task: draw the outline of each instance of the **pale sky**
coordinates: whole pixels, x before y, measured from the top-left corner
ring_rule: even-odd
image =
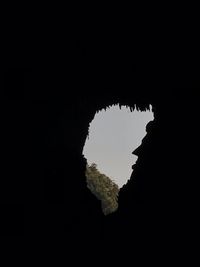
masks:
[[[132,165],[137,161],[137,157],[131,153],[140,145],[142,140],[146,134],[146,130],[145,129],[148,122],[154,119],[151,105],[150,111],[137,111],[136,109],[132,112],[125,106],[119,107],[119,105],[114,105],[111,107],[98,112],[90,124],[89,131],[89,135],[86,140],[83,152],[84,157],[86,158],[89,165],[93,162],[97,164],[99,171],[105,174],[118,184],[121,188],[130,178],[132,171]]]

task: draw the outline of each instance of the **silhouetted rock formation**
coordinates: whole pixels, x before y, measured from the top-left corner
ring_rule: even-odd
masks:
[[[116,235],[120,238],[131,237],[135,240],[147,237],[156,238],[164,240],[176,237],[180,241],[187,237],[190,231],[194,230],[197,220],[199,195],[198,190],[199,183],[195,170],[196,165],[194,151],[196,144],[195,128],[197,109],[196,91],[200,84],[197,77],[182,66],[177,72],[177,66],[173,70],[173,62],[161,60],[159,54],[151,58],[152,62],[147,68],[140,68],[146,58],[144,54],[140,57],[136,52],[136,58],[131,58],[123,45],[120,49],[126,52],[118,54],[119,47],[101,50],[99,55],[99,46],[89,49],[83,40],[80,46],[68,48],[69,57],[66,68],[58,69],[56,63],[61,64],[61,60],[54,59],[54,68],[40,68],[36,66],[26,71],[13,69],[6,71],[5,78],[5,87],[13,76],[21,77],[22,81],[18,88],[23,87],[24,92],[18,104],[23,106],[20,119],[25,129],[25,138],[17,139],[26,143],[25,177],[25,183],[23,193],[25,192],[25,233],[40,235],[62,235],[75,237],[86,236],[90,238],[112,236]],[[86,162],[82,155],[83,146],[88,133],[89,124],[94,117],[95,112],[115,103],[136,107],[141,110],[148,109],[150,103],[153,107],[155,119],[141,145],[137,150],[138,159],[131,178],[128,183],[120,190],[119,199],[119,208],[117,212],[106,217],[101,212],[100,202],[91,194],[86,185],[85,172]],[[13,95],[7,95],[7,105],[14,101]],[[84,54],[80,47],[86,47]],[[15,86],[14,81],[9,87]]]

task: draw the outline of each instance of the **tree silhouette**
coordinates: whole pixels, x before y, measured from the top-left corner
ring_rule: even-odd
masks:
[[[113,182],[110,178],[103,174],[97,169],[97,164],[93,163],[89,166],[88,164],[86,167],[86,176],[87,186],[90,190],[101,202],[102,212],[103,210],[104,215],[107,215],[116,211],[118,207],[118,196],[119,190],[118,185]]]

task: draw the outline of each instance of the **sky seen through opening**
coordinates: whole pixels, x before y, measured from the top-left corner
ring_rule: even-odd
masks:
[[[85,142],[83,153],[84,157],[86,158],[89,165],[96,162],[98,170],[113,180],[121,188],[130,178],[132,171],[132,165],[137,161],[137,156],[131,153],[141,144],[142,140],[146,134],[146,126],[148,122],[153,120],[154,118],[151,104],[150,106],[150,110],[142,111],[137,110],[131,111],[129,107],[123,106],[119,107],[119,105],[114,105],[104,110],[102,110],[95,114],[95,116],[89,127],[89,134]]]

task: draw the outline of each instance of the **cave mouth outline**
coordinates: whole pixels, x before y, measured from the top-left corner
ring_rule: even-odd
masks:
[[[154,114],[152,105],[150,104],[141,109],[135,104],[132,106],[124,104],[115,103],[102,108],[98,109],[94,115],[88,126],[88,133],[84,145],[82,154],[86,161],[85,178],[86,176],[87,186],[94,195],[101,201],[102,211],[106,215],[116,211],[118,207],[118,196],[121,188],[126,186],[132,175],[133,170],[132,166],[135,165],[138,157],[134,153],[135,149],[141,145],[143,138],[147,135],[146,127],[149,122],[154,120]],[[107,197],[107,204],[102,200],[103,195]],[[123,172],[125,172],[123,179],[118,179]],[[106,191],[108,195],[101,193],[102,190]],[[105,208],[110,205],[111,206],[110,211]],[[107,163],[107,167],[102,168],[102,166]],[[109,200],[112,195],[113,202]],[[95,186],[99,188],[95,192]],[[114,173],[110,170],[115,169]],[[94,179],[96,179],[96,184],[94,183]],[[93,178],[91,180],[90,174]],[[112,187],[112,193],[110,190]]]

